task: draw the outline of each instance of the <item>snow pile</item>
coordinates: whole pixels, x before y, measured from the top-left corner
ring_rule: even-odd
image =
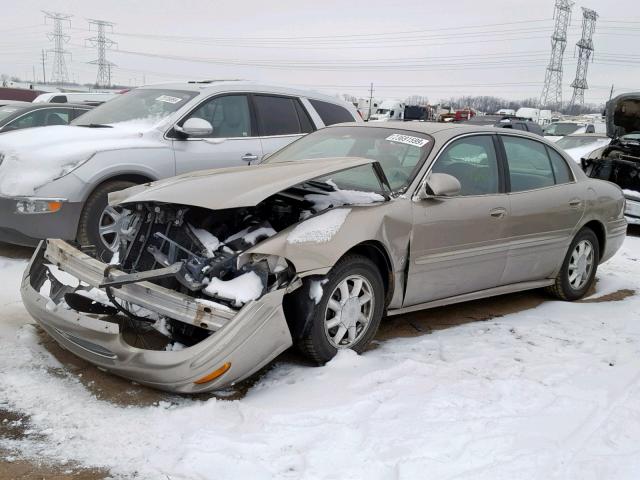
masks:
[[[207,252],[210,256],[214,256],[216,251],[219,247],[221,243],[218,238],[208,231],[203,229],[194,227],[195,226],[190,225],[191,230],[194,234],[207,250]]]
[[[304,243],[312,242],[317,243],[328,242],[340,229],[350,212],[350,209],[334,209],[317,216],[308,219],[297,225],[287,236],[287,242],[291,244]]]
[[[24,262],[0,261],[4,289],[0,290],[3,317],[0,326],[0,406],[30,416],[29,434],[22,438],[0,438],[0,448],[10,449],[6,455],[108,468],[113,478],[162,479],[402,479],[570,479],[591,480],[640,478],[640,463],[637,450],[640,439],[640,295],[603,303],[571,303],[547,300],[538,307],[486,321],[472,322],[407,338],[388,340],[360,356],[345,350],[324,367],[312,368],[301,362],[281,361],[239,400],[177,398],[153,406],[121,407],[94,397],[74,374],[66,372],[42,344],[16,294]],[[640,293],[640,239],[629,237],[621,253],[600,269],[596,297],[617,284]]]
[[[313,300],[316,305],[320,303],[323,295],[323,287],[328,281],[328,279],[324,279],[322,280],[316,280],[312,281],[310,285],[309,296],[310,300]]]
[[[625,196],[630,198],[636,200],[640,201],[640,192],[634,190],[624,189],[622,191]]]
[[[331,207],[339,207],[345,205],[369,204],[378,202],[382,202],[386,199],[382,195],[374,192],[370,192],[351,190],[344,190],[338,189],[334,182],[328,181],[327,183],[336,189],[325,194],[308,194],[304,196],[305,200],[313,203],[316,211],[321,211]]]
[[[231,236],[226,239],[224,243],[227,244],[241,238],[249,245],[254,245],[257,241],[262,239],[271,237],[277,233],[272,227],[268,226],[263,226],[256,228],[254,226],[250,226]]]
[[[217,278],[213,278],[203,291],[207,294],[211,296],[228,300],[233,302],[235,306],[239,307],[251,300],[257,299],[261,296],[264,287],[261,279],[255,272],[251,271],[227,281],[221,280]]]

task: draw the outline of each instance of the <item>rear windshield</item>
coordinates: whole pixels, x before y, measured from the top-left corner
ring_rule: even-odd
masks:
[[[551,136],[563,136],[568,135],[577,131],[582,125],[571,123],[555,123],[547,126],[544,130],[544,135]]]

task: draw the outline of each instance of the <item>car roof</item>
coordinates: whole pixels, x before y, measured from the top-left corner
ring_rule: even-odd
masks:
[[[32,103],[24,102],[26,103],[14,104],[2,105],[0,108],[9,107],[16,108],[16,114],[19,110],[20,113],[28,112],[34,110],[44,109],[51,108],[79,108],[88,109],[95,108],[91,105],[84,104],[62,103]]]
[[[283,85],[266,84],[258,83],[246,80],[231,80],[222,79],[218,80],[210,80],[164,83],[150,84],[137,88],[142,89],[165,89],[198,92],[205,94],[227,91],[245,91],[297,96],[326,101],[335,104],[349,104],[342,99],[317,92],[308,90],[303,90]]]

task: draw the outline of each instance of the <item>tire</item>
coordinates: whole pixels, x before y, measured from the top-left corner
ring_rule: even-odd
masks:
[[[297,303],[303,311],[298,310],[298,319],[309,318],[308,325],[302,333],[297,344],[298,348],[304,355],[317,364],[321,365],[332,359],[339,349],[349,348],[359,353],[363,352],[377,331],[383,314],[385,297],[383,281],[377,266],[367,257],[355,254],[346,256],[335,265],[326,277],[326,283],[322,283],[322,296],[317,305],[314,300],[309,301],[309,288],[301,288],[299,294],[308,297]],[[345,282],[348,294],[344,303],[341,287]],[[363,281],[356,300],[354,289],[359,281]],[[362,304],[368,294],[371,300]],[[342,313],[336,312],[339,303]],[[338,338],[340,331],[344,337]],[[363,322],[364,317],[367,321]]]
[[[557,276],[553,285],[547,288],[548,292],[557,298],[568,301],[574,301],[583,298],[592,286],[594,282],[600,256],[599,243],[595,234],[590,228],[585,227],[575,236],[570,246],[560,271]],[[578,250],[581,245],[586,248],[590,247],[591,251],[581,255]],[[576,269],[580,278],[572,280],[572,276],[576,273]],[[581,275],[580,276],[580,272],[585,272]]]
[[[80,217],[77,238],[78,243],[82,246],[94,246],[96,250],[96,258],[105,261],[109,261],[114,252],[103,240],[99,232],[99,227],[108,206],[108,194],[134,186],[136,183],[128,181],[118,180],[113,181],[109,181],[101,185],[92,192],[85,203]],[[104,235],[108,239],[113,238],[115,235]],[[115,213],[118,209],[112,209]]]

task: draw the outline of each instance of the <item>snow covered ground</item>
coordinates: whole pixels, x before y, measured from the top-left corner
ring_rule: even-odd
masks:
[[[20,303],[17,291],[24,260],[1,259],[0,322],[0,407],[29,417],[28,431],[18,439],[0,438],[0,446],[8,455],[45,458],[59,464],[70,460],[86,466],[104,467],[116,478],[169,479],[268,479],[272,478],[399,479],[640,479],[640,238],[630,236],[616,257],[600,269],[596,295],[586,303],[545,302],[534,308],[482,322],[469,323],[415,337],[386,340],[361,356],[346,351],[323,368],[311,368],[289,360],[278,363],[240,400],[176,398],[156,405],[127,407],[97,399],[75,374],[51,374],[63,367],[46,349]]]

